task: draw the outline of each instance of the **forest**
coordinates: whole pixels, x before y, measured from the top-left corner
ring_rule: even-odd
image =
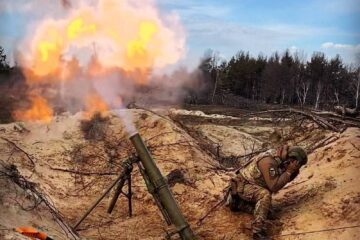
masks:
[[[323,52],[314,52],[308,61],[301,52],[291,53],[288,49],[282,53],[276,52],[270,56],[259,55],[255,57],[244,51],[240,51],[228,61],[221,59],[218,52],[207,50],[196,71],[200,71],[200,76],[195,74],[190,75],[201,79],[201,87],[195,89],[193,86],[185,87],[186,93],[183,102],[187,104],[207,104],[228,105],[239,107],[246,103],[258,104],[285,105],[300,107],[305,107],[317,110],[334,110],[334,105],[343,109],[349,109],[357,114],[359,107],[360,83],[360,66],[355,64],[349,65],[345,64],[339,55],[329,59]],[[10,66],[4,50],[0,45],[0,82],[1,104],[0,116],[1,122],[12,122],[12,112],[18,102],[26,98],[26,81],[21,69],[18,65]],[[151,90],[151,86],[145,86]]]
[[[346,65],[339,55],[330,59],[326,57],[324,53],[320,52],[314,52],[309,60],[305,59],[304,54],[298,52],[293,54],[288,49],[283,53],[276,52],[269,57],[261,55],[254,57],[248,53],[250,52],[240,51],[228,61],[220,60],[219,53],[210,50],[205,53],[205,56],[199,67],[206,77],[207,87],[203,96],[208,96],[204,99],[195,94],[190,99],[191,103],[203,102],[221,104],[224,102],[224,97],[230,94],[261,103],[278,104],[297,105],[303,107],[307,106],[316,109],[331,109],[334,105],[343,106],[351,108],[358,109],[359,105],[360,67],[353,65]]]

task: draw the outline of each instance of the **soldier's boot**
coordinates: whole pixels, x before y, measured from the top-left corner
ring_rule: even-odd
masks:
[[[254,215],[255,218],[252,225],[253,235],[253,239],[269,239],[266,234],[266,222],[271,204],[271,193],[266,190],[259,192],[257,196],[257,201],[255,206]]]
[[[257,218],[253,221],[252,226],[252,234],[253,232],[252,239],[255,240],[260,240],[271,239],[267,236],[266,227],[267,227],[266,222],[262,219]]]

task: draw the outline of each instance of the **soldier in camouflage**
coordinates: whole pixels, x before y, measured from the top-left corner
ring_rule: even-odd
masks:
[[[232,211],[242,211],[247,212],[252,211],[254,215],[254,220],[252,223],[253,239],[267,239],[266,234],[266,221],[271,204],[272,193],[275,193],[285,186],[289,182],[293,180],[299,173],[300,168],[307,163],[307,154],[303,148],[296,146],[289,147],[286,145],[277,149],[269,150],[255,157],[248,162],[236,172],[236,177],[231,180],[231,193],[228,199],[227,204]],[[255,204],[255,208],[251,207]]]

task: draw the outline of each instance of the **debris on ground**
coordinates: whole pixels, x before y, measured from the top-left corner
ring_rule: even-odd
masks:
[[[360,239],[359,228],[344,228],[360,224],[360,194],[358,173],[360,153],[360,128],[349,128],[341,133],[334,133],[317,127],[308,120],[300,124],[287,121],[274,123],[260,119],[261,124],[255,120],[245,121],[234,119],[228,124],[226,117],[198,116],[187,115],[178,116],[176,111],[170,110],[168,117],[141,109],[127,110],[156,160],[158,167],[167,178],[175,197],[183,212],[199,239],[250,239],[250,223],[253,216],[243,213],[234,213],[221,206],[212,211],[197,225],[198,221],[223,199],[228,182],[233,173],[231,170],[253,153],[285,143],[299,144],[310,150],[309,163],[301,172],[297,179],[274,196],[273,202],[275,213],[271,233],[275,239]],[[93,124],[84,125],[81,113],[79,113],[74,115],[62,114],[49,124],[31,123],[22,123],[23,128],[30,131],[18,131],[14,123],[0,125],[0,146],[1,150],[0,159],[5,164],[14,166],[22,177],[36,186],[36,190],[46,198],[61,216],[67,226],[73,226],[90,205],[109,185],[120,173],[122,161],[136,153],[127,138],[126,130],[117,115],[110,113],[104,121],[100,118]],[[120,197],[111,216],[106,211],[113,194],[109,194],[81,225],[78,230],[79,237],[86,239],[163,239],[166,234],[175,230],[165,224],[137,169],[133,170],[133,216],[128,218],[126,198]],[[27,195],[28,191],[23,189],[6,176],[1,175],[0,179],[2,186],[12,186],[0,188],[1,224],[0,236],[5,239],[22,239],[11,229],[15,226],[31,226],[47,233],[57,239],[69,239],[69,232],[62,229],[53,217],[49,208],[41,204],[32,210],[23,209],[22,202],[30,201]],[[218,149],[218,157],[205,149],[207,145],[201,144],[201,138],[205,138]],[[218,160],[233,157],[233,162],[227,162],[226,166]],[[342,229],[330,230],[338,227],[345,227]]]

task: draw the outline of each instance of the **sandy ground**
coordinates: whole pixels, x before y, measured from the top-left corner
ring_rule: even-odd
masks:
[[[34,208],[34,196],[29,192],[22,189],[9,180],[0,177],[0,202],[1,206],[0,215],[0,239],[9,240],[23,240],[30,239],[14,231],[15,227],[30,226],[42,232],[51,233],[51,236],[55,239],[66,239],[71,236],[69,232],[65,230],[64,226],[62,224],[58,224],[54,217],[50,212],[48,207],[43,204],[41,204]]]
[[[134,150],[128,140],[123,124],[117,116],[112,115],[103,132],[104,139],[98,140],[85,140],[80,128],[81,114],[71,116],[65,115],[59,116],[50,124],[23,123],[23,127],[31,131],[18,131],[15,123],[0,126],[0,137],[10,140],[27,153],[35,162],[34,170],[25,154],[3,139],[0,139],[0,159],[8,163],[14,164],[27,179],[38,184],[38,189],[46,194],[62,214],[69,225],[73,225],[102,192],[116,177],[120,170],[120,163]],[[271,228],[275,239],[360,239],[359,228],[354,228],[316,233],[300,234],[296,233],[339,227],[360,225],[360,183],[358,178],[360,154],[360,129],[350,128],[340,135],[336,141],[315,151],[310,156],[309,164],[294,182],[274,196],[275,219]],[[244,213],[235,214],[223,207],[211,213],[200,225],[195,224],[209,209],[222,199],[223,192],[232,173],[221,170],[218,163],[204,152],[192,137],[168,118],[164,118],[142,110],[129,110],[133,121],[149,147],[159,167],[164,175],[181,171],[181,177],[171,185],[173,193],[199,239],[249,239],[249,228],[252,216]],[[133,217],[127,217],[127,203],[124,197],[120,198],[112,215],[105,213],[112,195],[107,196],[95,210],[79,227],[80,237],[88,239],[162,239],[167,231],[174,230],[167,227],[146,188],[136,166],[133,172]],[[192,128],[219,144],[223,155],[242,155],[251,145],[255,148],[278,145],[285,141],[292,143],[300,143],[306,147],[313,145],[322,137],[330,135],[317,129],[307,133],[293,133],[293,138],[289,138],[290,128],[279,128],[279,126],[254,126],[250,125],[234,126],[218,126],[214,124],[194,124]],[[59,239],[69,239],[53,229],[57,224],[50,218],[42,218],[41,224],[37,223],[38,216],[27,213],[28,217],[18,222],[22,225],[40,226]],[[23,213],[2,210],[0,224],[5,227],[8,235],[10,227],[17,224],[16,219],[22,219]],[[1,208],[16,204],[2,197]],[[78,171],[82,174],[75,174],[64,170]],[[2,191],[1,196],[10,194]]]

